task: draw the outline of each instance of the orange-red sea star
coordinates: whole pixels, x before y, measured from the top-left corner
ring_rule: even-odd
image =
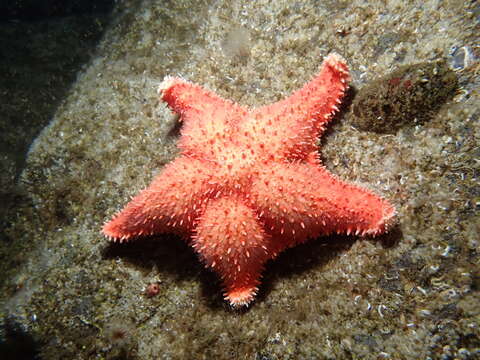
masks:
[[[212,92],[179,78],[167,77],[160,86],[161,97],[183,121],[179,143],[181,155],[165,167],[149,186],[130,201],[121,212],[103,226],[103,234],[120,242],[140,236],[162,233],[175,233],[184,237],[195,250],[206,265],[221,277],[225,290],[225,298],[234,306],[248,305],[257,292],[264,264],[285,249],[321,235],[340,233],[375,236],[386,231],[393,220],[395,210],[391,204],[368,190],[341,181],[326,170],[319,160],[317,140],[336,111],[348,86],[349,77],[347,65],[339,55],[331,54],[324,61],[318,75],[300,89],[284,100],[252,110],[221,98]]]

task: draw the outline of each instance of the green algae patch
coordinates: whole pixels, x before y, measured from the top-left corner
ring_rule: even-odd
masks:
[[[360,90],[353,103],[353,111],[354,115],[353,122],[354,126],[361,130],[366,130],[381,133],[395,133],[400,127],[411,126],[427,122],[437,113],[441,106],[453,96],[458,86],[458,82],[455,72],[449,69],[444,61],[436,61],[434,62],[425,62],[412,65],[406,65],[387,75],[377,79]]]

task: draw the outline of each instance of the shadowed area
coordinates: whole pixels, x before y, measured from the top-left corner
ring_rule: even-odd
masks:
[[[221,283],[215,273],[205,268],[193,250],[185,241],[173,235],[163,235],[134,239],[122,244],[113,242],[109,242],[101,253],[104,260],[122,258],[137,269],[148,274],[153,268],[158,270],[161,279],[164,275],[171,281],[193,280],[201,282],[201,301],[213,309],[223,309],[240,313],[245,313],[267,298],[275,283],[285,279],[289,279],[314,269],[320,270],[329,262],[349,251],[353,244],[358,241],[376,241],[386,248],[396,247],[401,236],[401,231],[396,225],[390,232],[375,239],[362,239],[352,236],[335,235],[309,240],[305,243],[289,249],[283,252],[274,260],[268,261],[262,275],[262,285],[259,290],[256,300],[249,307],[234,309],[226,304],[221,294]]]

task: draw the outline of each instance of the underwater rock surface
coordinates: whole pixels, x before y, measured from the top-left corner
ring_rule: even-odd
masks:
[[[353,116],[352,124],[359,129],[383,133],[393,133],[403,126],[412,126],[424,123],[435,116],[437,111],[447,100],[452,98],[458,85],[457,78],[455,72],[449,69],[445,61],[439,61],[422,63],[402,66],[394,72],[369,83],[359,91],[353,103]]]
[[[111,24],[105,27],[103,37],[60,100],[51,120],[31,145],[18,181],[19,194],[7,210],[0,245],[0,349],[16,349],[28,343],[28,353],[43,359],[303,359],[475,359],[480,356],[479,233],[478,213],[480,201],[479,178],[480,109],[478,47],[478,6],[473,2],[426,0],[421,7],[409,2],[387,1],[373,6],[362,1],[242,1],[228,2],[194,1],[149,2],[129,0],[117,3]],[[412,120],[387,134],[355,128],[353,108],[345,105],[322,139],[322,160],[328,170],[345,180],[367,186],[396,205],[399,223],[388,236],[360,241],[354,237],[328,236],[287,251],[267,265],[260,295],[247,311],[235,312],[225,305],[215,275],[205,270],[189,247],[171,235],[140,239],[128,244],[112,245],[99,233],[102,225],[176,156],[179,123],[158,97],[158,85],[166,75],[180,75],[250,107],[279,100],[309,80],[317,71],[322,59],[333,50],[345,57],[351,70],[353,87],[361,89],[394,69],[455,57],[458,92],[424,122],[410,126]],[[158,294],[148,297],[146,289],[152,283],[158,284]],[[455,49],[468,49],[461,57]]]

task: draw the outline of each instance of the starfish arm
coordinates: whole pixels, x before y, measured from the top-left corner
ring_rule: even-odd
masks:
[[[325,126],[332,117],[334,113],[338,111],[338,107],[348,86],[349,76],[348,68],[344,59],[336,54],[330,54],[323,62],[319,72],[314,78],[300,89],[284,100],[252,110],[251,120],[242,124],[246,131],[259,133],[255,127],[260,126],[264,134],[260,133],[265,146],[273,154],[279,154],[284,158],[305,159],[308,154],[316,150],[317,140],[324,130]]]
[[[178,113],[183,124],[181,132],[181,136],[178,146],[186,152],[191,154],[212,159],[219,155],[222,149],[225,145],[226,136],[234,125],[246,114],[246,110],[231,101],[223,99],[214,93],[205,89],[202,87],[176,77],[168,77],[160,84],[159,91],[161,97],[169,106],[174,112]]]
[[[195,221],[201,212],[206,200],[213,188],[209,187],[212,170],[208,165],[201,161],[184,157],[180,157],[168,164],[155,178],[150,185],[136,196],[116,215],[109,222],[105,223],[102,229],[103,234],[115,240],[124,241],[136,236],[163,233],[176,233],[182,235],[188,235],[193,229]]]
[[[310,163],[300,163],[294,164],[276,163],[261,172],[252,187],[252,198],[255,205],[260,211],[260,218],[265,224],[265,228],[272,237],[284,240],[279,242],[277,252],[281,251],[285,248],[315,237],[332,233],[341,233],[361,235],[377,235],[385,232],[392,223],[395,212],[394,207],[387,201],[368,190],[360,187],[342,182],[324,168]]]
[[[207,266],[219,274],[225,287],[225,299],[229,301],[232,306],[239,306],[246,305],[252,301],[258,289],[261,273],[267,260],[272,258],[276,255],[269,251],[270,239],[265,233],[254,211],[250,208],[240,199],[233,196],[212,200],[208,205],[199,221],[193,241],[193,246]]]

